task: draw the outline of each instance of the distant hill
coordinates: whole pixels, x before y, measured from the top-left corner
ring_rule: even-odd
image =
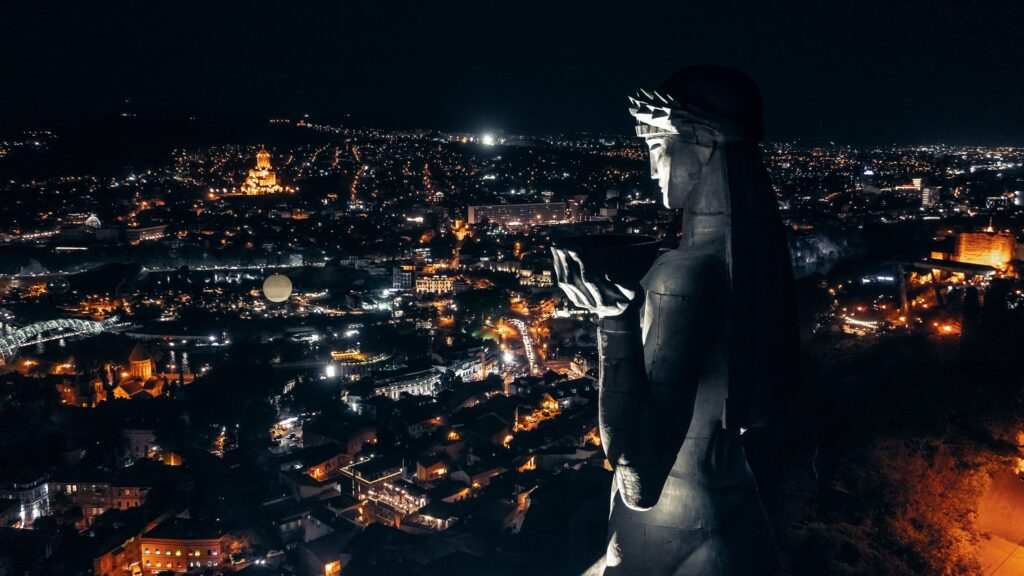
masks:
[[[139,173],[166,163],[173,149],[220,145],[290,144],[326,139],[323,133],[283,124],[272,125],[264,121],[247,122],[176,118],[166,119],[141,116],[122,117],[118,116],[56,132],[55,137],[46,141],[43,147],[17,148],[8,156],[0,159],[0,178],[20,180],[68,175],[122,175],[132,172]]]

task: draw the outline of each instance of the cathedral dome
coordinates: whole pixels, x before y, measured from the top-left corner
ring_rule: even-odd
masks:
[[[268,170],[271,168],[270,162],[270,154],[265,148],[261,148],[261,149],[257,154],[257,169]]]

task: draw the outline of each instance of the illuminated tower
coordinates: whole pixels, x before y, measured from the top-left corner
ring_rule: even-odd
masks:
[[[270,158],[270,154],[264,147],[257,153],[257,157],[256,170],[271,170]]]
[[[244,195],[257,195],[274,194],[284,192],[291,192],[291,188],[286,188],[282,186],[275,172],[273,171],[270,160],[270,153],[264,148],[261,149],[256,156],[256,164],[255,168],[249,170],[248,175],[240,189],[240,193]]]

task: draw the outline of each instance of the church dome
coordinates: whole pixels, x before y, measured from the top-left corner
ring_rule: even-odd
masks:
[[[157,354],[152,348],[140,342],[135,345],[132,350],[129,359],[130,362],[142,362],[155,361]]]
[[[256,154],[257,161],[256,165],[258,170],[269,170],[271,165],[270,164],[270,154],[265,148],[261,148],[261,150]]]

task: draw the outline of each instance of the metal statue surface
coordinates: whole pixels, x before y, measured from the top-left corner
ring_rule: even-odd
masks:
[[[748,77],[730,68],[704,66],[682,69],[655,91],[644,91],[630,99],[638,133],[649,146],[652,177],[658,181],[665,207],[682,210],[683,228],[680,247],[660,254],[640,282],[612,273],[623,259],[619,251],[577,250],[570,241],[553,248],[559,285],[573,304],[601,315],[598,331],[601,360],[599,412],[602,443],[614,472],[607,553],[587,574],[640,575],[756,576],[777,574],[777,561],[770,530],[740,436],[748,429],[766,425],[776,410],[797,359],[797,333],[790,264],[778,208],[757,145],[763,134],[760,92]]]

